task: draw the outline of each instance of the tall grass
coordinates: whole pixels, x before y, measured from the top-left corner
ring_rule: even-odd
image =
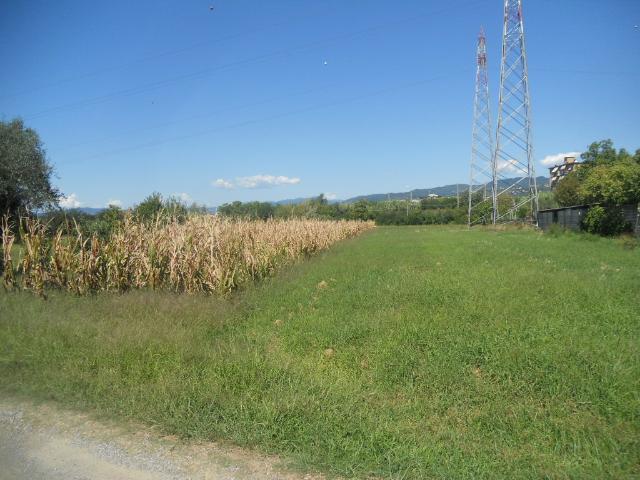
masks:
[[[574,234],[551,237],[526,230],[449,227],[381,228],[352,241],[342,243],[228,299],[215,295],[187,295],[140,290],[114,295],[77,296],[61,291],[50,292],[48,302],[35,301],[30,294],[0,292],[0,393],[26,395],[153,425],[158,431],[200,441],[222,440],[276,454],[310,470],[316,469],[348,478],[521,480],[640,479],[640,248],[627,249],[612,239]]]
[[[8,218],[5,216],[0,224],[2,247],[2,263],[0,266],[0,273],[3,273],[3,283],[5,287],[12,288],[15,283],[13,268],[12,249],[15,239],[15,237],[10,230],[9,225]]]
[[[338,241],[352,237],[373,227],[372,223],[351,221],[291,220],[248,221],[226,219],[210,216],[192,216],[184,222],[174,220],[143,223],[128,216],[105,241],[96,236],[85,236],[78,226],[70,232],[59,229],[51,235],[45,224],[35,219],[22,219],[20,226],[24,252],[21,262],[14,267],[10,249],[15,238],[6,219],[2,231],[4,283],[8,288],[18,284],[43,296],[47,288],[60,288],[79,294],[98,291],[125,291],[131,289],[163,289],[178,292],[229,292],[246,282],[270,275],[281,265],[328,248]]]

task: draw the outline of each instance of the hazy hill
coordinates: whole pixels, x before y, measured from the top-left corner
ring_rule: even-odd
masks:
[[[441,196],[455,196],[458,188],[461,193],[468,189],[468,184],[448,185],[430,188],[416,189],[410,191],[402,192],[371,194],[358,196],[343,200],[338,200],[330,201],[330,203],[353,203],[361,200],[365,200],[374,202],[388,200],[404,200],[408,198],[412,195],[414,199],[423,198],[430,194],[435,194]],[[536,178],[539,191],[549,191],[549,178],[541,176]],[[297,198],[293,199],[287,199],[279,201],[273,203],[280,205],[297,204],[310,200],[312,198]],[[499,183],[501,188],[506,188],[519,180],[519,178],[503,179]]]
[[[423,198],[430,194],[435,194],[441,196],[456,196],[457,187],[461,193],[468,189],[468,184],[453,184],[438,187],[419,189],[405,192],[385,193],[363,195],[354,197],[344,200],[330,200],[329,203],[353,203],[361,200],[365,200],[374,202],[388,200],[404,200],[408,198],[412,195],[414,199]],[[296,205],[310,200],[314,197],[298,198],[287,199],[271,202],[276,205]],[[549,178],[541,176],[536,178],[539,191],[549,191]],[[101,212],[103,208],[79,208],[77,210],[94,215]],[[516,182],[518,178],[506,179],[500,181],[500,187],[505,188]],[[215,213],[218,207],[208,207],[209,213]]]

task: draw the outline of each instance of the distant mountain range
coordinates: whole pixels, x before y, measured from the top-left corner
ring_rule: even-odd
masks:
[[[80,208],[69,209],[67,210],[72,210],[81,212],[85,214],[92,215],[96,215],[105,210],[105,208],[84,207],[78,207]]]
[[[318,198],[316,197],[308,197],[306,198],[300,197],[298,198],[288,199],[271,202],[275,205],[297,205],[311,200],[314,198]],[[330,203],[334,203],[336,201],[331,199]]]
[[[329,203],[354,203],[358,201],[363,200],[374,202],[389,200],[405,200],[411,197],[415,199],[420,199],[432,194],[444,197],[451,196],[455,196],[459,190],[460,194],[469,188],[469,184],[453,184],[444,186],[422,189],[415,189],[407,192],[385,193],[363,195],[354,197],[344,200],[333,200]],[[272,202],[279,205],[288,205],[304,203],[312,198],[295,198]],[[538,191],[549,191],[549,178],[541,176],[537,178]],[[523,178],[521,176],[516,178],[504,179],[499,181],[499,189],[508,188]],[[515,194],[522,193],[519,186],[513,190]]]

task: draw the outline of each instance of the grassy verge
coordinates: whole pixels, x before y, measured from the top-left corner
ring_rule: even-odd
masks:
[[[227,440],[285,455],[302,467],[356,477],[371,475],[392,478],[633,478],[640,475],[640,320],[640,250],[626,250],[612,240],[572,235],[549,237],[526,231],[493,232],[450,228],[382,228],[351,240],[229,299],[141,292],[78,298],[59,292],[45,302],[27,294],[0,294],[0,389],[90,408],[106,414],[137,419],[187,437]]]

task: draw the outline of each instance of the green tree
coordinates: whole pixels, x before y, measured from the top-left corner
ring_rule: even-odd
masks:
[[[145,198],[141,203],[134,207],[133,212],[135,216],[144,221],[150,221],[156,219],[163,209],[163,199],[161,193],[155,192]]]
[[[584,163],[596,165],[601,164],[607,164],[614,163],[618,158],[618,153],[614,147],[612,140],[608,139],[597,142],[593,142],[588,148],[586,152],[582,153],[581,158]]]
[[[583,203],[601,203],[609,205],[620,205],[640,202],[640,149],[633,156],[624,149],[616,150],[611,140],[603,140],[591,144],[581,157],[584,162],[576,170],[561,180],[554,191],[555,198],[561,206],[568,206]]]
[[[176,219],[180,221],[184,221],[188,216],[188,209],[184,202],[180,199],[176,197],[172,196],[162,201],[162,212],[166,218],[172,218]]]
[[[477,205],[472,212],[471,222],[475,224],[481,224],[485,225],[492,222],[493,210],[493,206],[491,201],[486,201]]]
[[[558,204],[563,207],[574,206],[583,203],[580,193],[581,182],[577,171],[574,171],[559,181],[559,182],[555,188],[554,193],[555,198]]]
[[[369,203],[365,200],[359,200],[353,205],[352,212],[354,219],[364,220],[368,220],[372,218],[369,211]]]
[[[607,236],[615,236],[631,230],[631,225],[625,221],[623,213],[619,207],[605,207],[598,205],[589,209],[583,221],[582,226],[584,230],[590,233]]]
[[[124,219],[124,211],[119,207],[111,204],[109,207],[96,215],[92,222],[87,223],[88,233],[92,234],[94,233],[103,238],[109,237],[114,230]]]
[[[47,225],[47,229],[51,234],[55,233],[58,229],[62,229],[67,234],[75,232],[76,225],[85,233],[89,231],[88,225],[94,221],[95,217],[90,214],[78,209],[52,209],[47,211],[40,216],[41,221]]]
[[[630,158],[611,164],[600,164],[591,169],[588,175],[580,186],[580,196],[588,203],[603,203],[609,205],[619,205],[640,203],[640,165]]]
[[[314,199],[319,205],[327,205],[328,203],[328,201],[324,193],[321,193],[319,196]]]
[[[276,208],[269,202],[256,202],[258,201],[244,203],[239,201],[235,201],[229,204],[224,204],[218,208],[218,214],[229,217],[235,218],[258,219],[266,220],[274,216]]]
[[[556,208],[560,206],[554,194],[554,193],[548,191],[544,191],[539,193],[539,208],[542,210]]]
[[[239,213],[239,209],[243,203],[239,201],[235,201],[231,203],[226,203],[218,207],[217,212],[220,215],[230,217],[237,217]]]
[[[16,119],[9,122],[0,122],[0,212],[14,216],[33,212],[39,209],[56,206],[61,196],[60,192],[50,184],[53,173],[53,168],[49,163],[42,143],[37,133],[32,129],[26,127],[21,119]]]
[[[159,218],[166,220],[171,219],[176,219],[183,222],[189,214],[189,210],[181,200],[175,197],[171,197],[164,199],[160,193],[155,192],[148,196],[139,204],[133,208],[133,214],[139,219],[146,222],[150,221],[154,221]]]

